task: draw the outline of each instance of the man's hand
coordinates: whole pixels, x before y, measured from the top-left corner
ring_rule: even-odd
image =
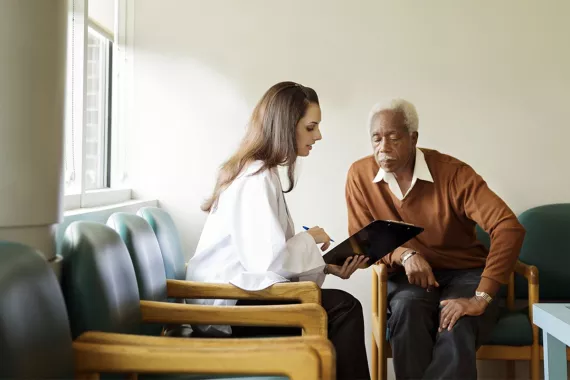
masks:
[[[471,316],[478,316],[484,313],[488,305],[488,303],[483,299],[475,296],[471,298],[462,298],[445,300],[440,303],[443,307],[440,313],[440,320],[439,333],[446,329],[450,332],[454,325],[461,317],[466,315]]]
[[[336,276],[343,279],[348,279],[357,269],[361,268],[365,268],[368,260],[368,257],[361,255],[357,255],[355,256],[351,256],[346,259],[342,267],[337,265],[329,264],[326,266],[327,272]]]
[[[436,287],[440,287],[436,280],[431,267],[427,261],[419,254],[416,254],[411,257],[405,261],[404,268],[410,284],[413,284],[429,290],[431,288]]]

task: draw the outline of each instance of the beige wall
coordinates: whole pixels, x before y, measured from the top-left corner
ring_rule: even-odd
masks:
[[[180,229],[188,257],[197,244],[204,219],[198,205],[211,189],[216,168],[238,143],[251,108],[265,90],[278,81],[293,80],[315,88],[321,97],[323,115],[322,130],[324,138],[301,165],[299,186],[287,197],[297,225],[318,225],[325,227],[338,242],[347,236],[344,184],[347,169],[354,160],[371,153],[364,125],[369,107],[381,97],[402,96],[416,103],[420,116],[420,145],[451,154],[470,163],[517,212],[540,204],[569,201],[570,176],[564,174],[568,161],[566,146],[570,135],[570,43],[570,1],[366,1],[350,2],[342,0],[243,1],[135,0],[135,112],[131,138],[129,175],[138,196],[157,198],[172,213]],[[324,286],[347,289],[362,301],[369,333],[370,271],[362,271],[348,281],[328,279]],[[500,372],[487,371],[490,378]]]
[[[0,3],[0,104],[0,240],[14,241],[29,245],[41,251],[47,259],[53,262],[55,258],[54,227],[62,218],[62,186],[64,115],[65,111],[66,15],[67,1],[38,2],[34,0],[7,0]]]

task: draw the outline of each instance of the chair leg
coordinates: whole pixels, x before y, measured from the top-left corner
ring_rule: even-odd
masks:
[[[534,343],[531,348],[530,374],[531,379],[534,380],[539,380],[540,378],[540,369],[541,365],[540,356],[540,346],[538,343]]]
[[[378,360],[379,362],[378,346],[373,333],[372,333],[371,359],[371,379],[374,380],[379,380],[378,373]]]
[[[387,380],[387,357],[386,342],[383,342],[378,345],[379,349],[378,360],[379,364],[378,368],[378,372],[379,380]]]
[[[512,360],[507,360],[506,363],[506,378],[510,380],[512,379],[516,379],[516,362]]]

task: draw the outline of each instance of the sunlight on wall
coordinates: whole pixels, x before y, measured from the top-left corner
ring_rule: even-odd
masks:
[[[188,227],[199,231],[205,215],[198,206],[211,190],[215,180],[215,174],[220,164],[237,146],[244,132],[251,111],[243,96],[227,78],[191,57],[171,57],[166,54],[151,54],[145,51],[138,51],[135,66],[136,75],[145,77],[144,90],[137,93],[137,113],[133,127],[129,174],[136,197],[152,198],[159,194],[160,205],[169,211],[185,209],[183,213],[173,212],[176,224],[186,227],[180,232],[188,238]],[[185,240],[186,255],[191,256],[190,247],[196,246],[198,235],[193,233],[191,241]],[[164,189],[172,190],[165,194]]]

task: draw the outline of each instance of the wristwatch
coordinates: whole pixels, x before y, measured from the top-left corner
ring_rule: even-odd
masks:
[[[403,255],[401,259],[401,265],[404,266],[405,262],[406,261],[411,257],[417,253],[416,251],[410,250]]]
[[[488,294],[484,292],[476,291],[475,293],[476,297],[478,297],[483,298],[486,302],[490,304],[492,302],[493,298]]]

